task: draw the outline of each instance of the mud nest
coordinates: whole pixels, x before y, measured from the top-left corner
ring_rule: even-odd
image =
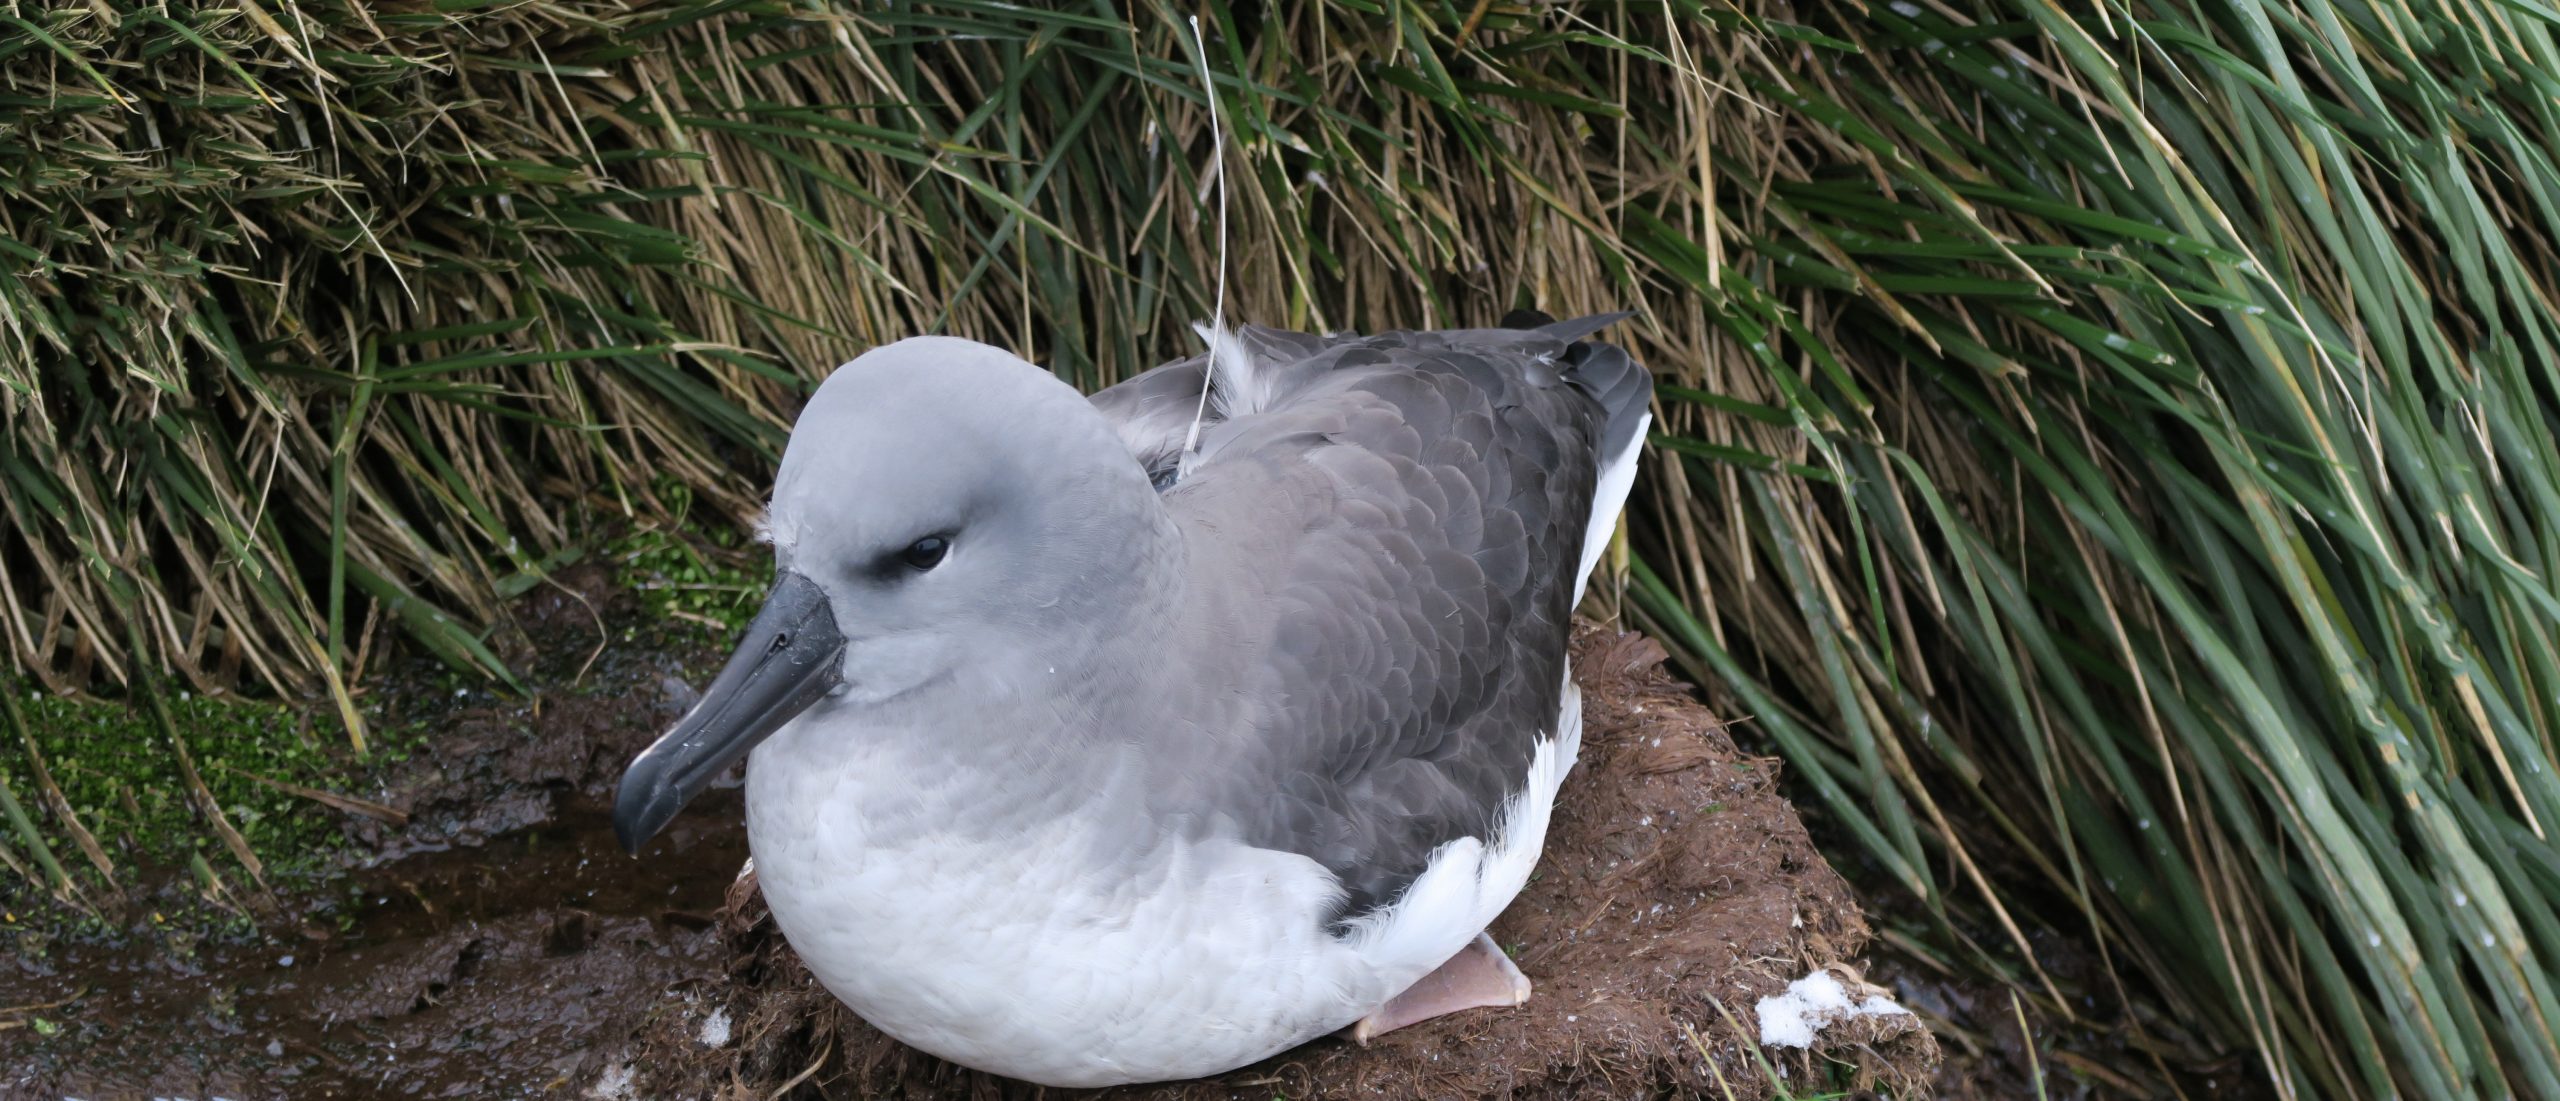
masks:
[[[1211,1080],[1098,1091],[1050,1091],[959,1067],[905,1047],[861,1021],[816,983],[775,929],[749,875],[733,886],[716,932],[732,955],[727,989],[708,992],[692,1012],[663,1015],[643,1030],[630,1060],[610,1071],[640,1096],[977,1098],[1060,1096],[1127,1098],[1342,1097],[1398,1098],[1771,1096],[1773,1072],[1797,1092],[1881,1088],[1901,1097],[1923,1091],[1939,1057],[1934,1041],[1911,1015],[1855,1017],[1821,1030],[1812,1049],[1759,1048],[1755,1004],[1816,969],[1829,968],[1857,991],[1855,961],[1871,935],[1845,882],[1822,859],[1776,785],[1777,762],[1741,753],[1723,728],[1662,668],[1663,652],[1649,638],[1583,625],[1574,641],[1575,670],[1586,694],[1582,760],[1563,787],[1538,874],[1492,929],[1536,985],[1531,1002],[1517,1009],[1471,1011],[1400,1030],[1364,1048],[1334,1036]]]

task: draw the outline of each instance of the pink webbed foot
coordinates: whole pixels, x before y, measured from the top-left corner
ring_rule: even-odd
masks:
[[[1531,983],[1488,934],[1481,934],[1445,963],[1350,1028],[1351,1039],[1365,1046],[1374,1038],[1396,1029],[1466,1009],[1514,1007],[1525,1003],[1532,991]]]

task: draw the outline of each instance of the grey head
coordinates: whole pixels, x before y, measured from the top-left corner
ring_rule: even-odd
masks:
[[[780,465],[765,527],[776,556],[776,584],[725,667],[690,713],[632,763],[617,795],[616,832],[633,851],[756,744],[820,701],[890,719],[942,707],[1055,690],[1062,656],[1085,655],[1163,605],[1180,541],[1143,469],[1098,411],[1070,385],[1000,349],[949,337],[920,337],[877,348],[830,374],[802,411]]]

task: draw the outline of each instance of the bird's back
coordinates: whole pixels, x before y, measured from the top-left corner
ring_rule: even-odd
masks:
[[[1651,377],[1617,348],[1579,340],[1614,317],[1525,327],[1324,337],[1248,327],[1219,341],[1219,380],[1196,454],[1181,452],[1203,367],[1198,360],[1168,365],[1094,398],[1155,476],[1190,549],[1187,584],[1203,594],[1192,653],[1238,655],[1234,667],[1193,672],[1231,687],[1225,723],[1187,748],[1215,759],[1172,763],[1162,797],[1177,814],[1181,804],[1227,807],[1247,844],[1309,856],[1339,878],[1344,894],[1332,918],[1343,930],[1397,900],[1443,846],[1468,837],[1492,845],[1507,807],[1528,781],[1541,744],[1558,737],[1569,621],[1583,579],[1614,526],[1646,419]]]

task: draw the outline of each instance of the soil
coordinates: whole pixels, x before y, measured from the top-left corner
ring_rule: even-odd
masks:
[[[523,665],[546,690],[525,701],[414,690],[402,707],[434,713],[445,732],[365,798],[406,814],[402,825],[350,814],[346,828],[369,856],[338,885],[289,899],[251,937],[195,938],[158,929],[139,906],[131,929],[96,941],[22,933],[0,966],[0,1099],[492,1097],[1008,1097],[1057,1094],[955,1067],[888,1041],[817,988],[773,927],[740,868],[746,855],[738,791],[714,790],[633,860],[615,846],[605,815],[620,765],[693,701],[683,677],[708,672],[719,656],[699,646],[650,642],[631,602],[588,574],[527,605]],[[1565,785],[1539,874],[1493,929],[1537,986],[1526,1007],[1470,1012],[1394,1032],[1365,1048],[1330,1037],[1212,1081],[1108,1092],[1112,1097],[1769,1097],[1775,1074],[1796,1095],[1836,1096],[1877,1086],[1903,1097],[1925,1092],[1939,1058],[1935,1042],[1912,1016],[1861,1018],[1825,1029],[1812,1052],[1758,1047],[1754,1003],[1819,966],[1855,984],[1871,934],[1846,883],[1824,863],[1780,792],[1776,761],[1746,755],[1660,666],[1660,650],[1642,637],[1584,626],[1574,642],[1587,722],[1582,761]]]
[[[726,955],[712,939],[715,914],[746,852],[736,790],[717,791],[634,861],[615,846],[607,814],[617,768],[692,701],[680,674],[714,659],[698,646],[601,645],[621,630],[639,631],[628,603],[608,601],[609,577],[592,569],[518,607],[529,633],[512,656],[550,690],[520,700],[452,688],[428,665],[388,678],[386,714],[436,727],[425,754],[394,766],[361,796],[399,821],[349,813],[341,825],[360,857],[337,882],[279,899],[251,936],[208,934],[164,876],[129,899],[116,935],[43,934],[27,922],[0,961],[0,1099],[493,1097],[562,1095],[692,989],[725,985]],[[595,610],[620,603],[612,622]]]

